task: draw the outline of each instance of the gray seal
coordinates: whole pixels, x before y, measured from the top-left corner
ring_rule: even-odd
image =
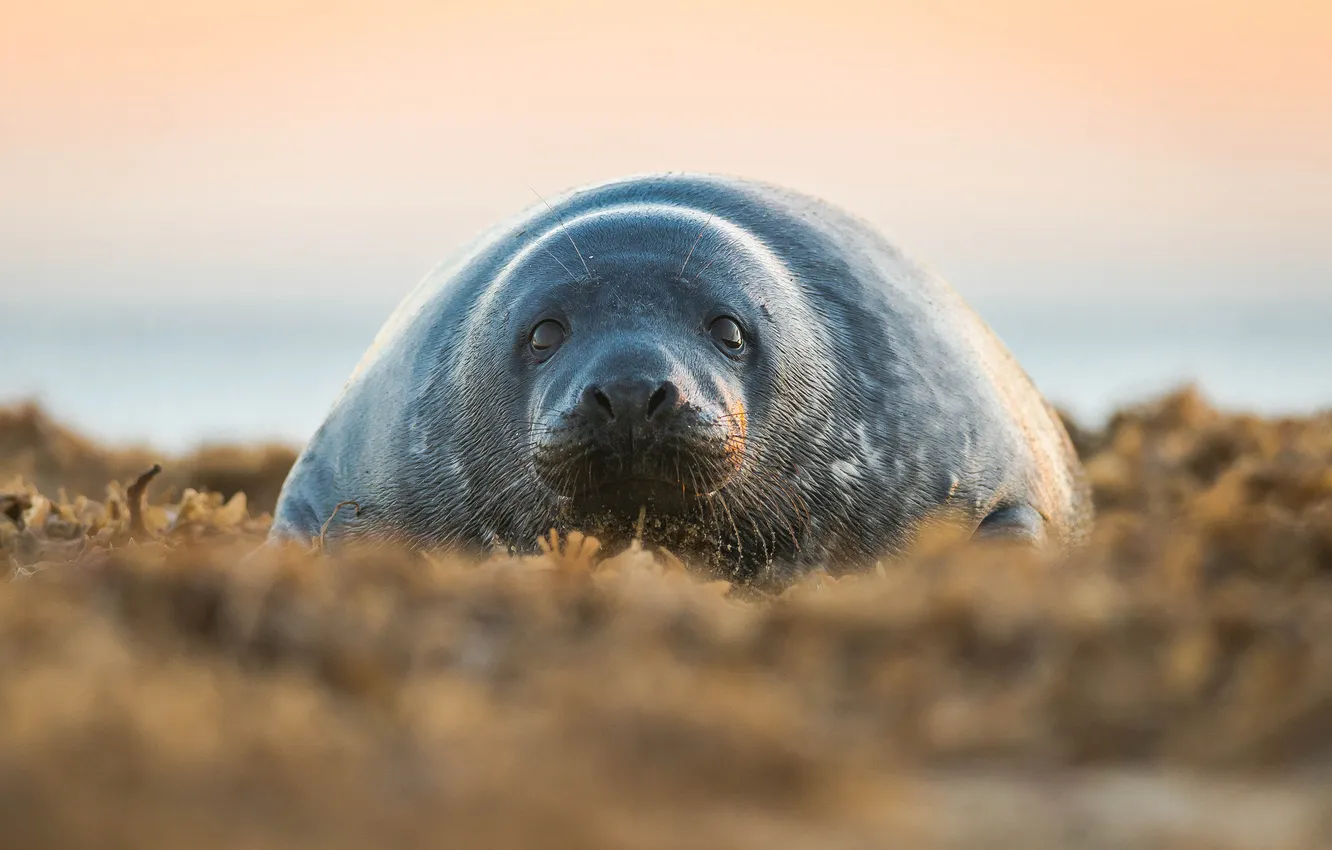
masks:
[[[1083,538],[1091,517],[1090,499],[1073,446],[1058,417],[999,339],[946,282],[913,261],[865,222],[825,202],[784,188],[714,175],[651,175],[576,190],[497,226],[427,277],[392,314],[289,474],[276,510],[271,539],[311,540],[327,525],[327,542],[370,538],[426,548],[528,552],[549,528],[586,531],[613,545],[635,538],[672,551],[703,571],[740,582],[779,583],[816,567],[855,570],[906,551],[925,522],[944,513],[974,534],[1066,548]]]

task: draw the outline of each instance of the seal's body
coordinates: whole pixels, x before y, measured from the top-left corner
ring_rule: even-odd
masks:
[[[944,511],[976,531],[1067,546],[1083,534],[1091,511],[1079,464],[1062,424],[1000,341],[947,284],[912,261],[865,223],[821,201],[774,186],[709,176],[650,176],[595,186],[539,205],[484,235],[457,259],[428,276],[393,314],[292,470],[279,501],[272,535],[310,540],[343,501],[356,501],[328,524],[327,539],[384,538],[422,547],[505,547],[526,552],[549,527],[588,531],[612,543],[637,535],[733,580],[778,580],[814,566],[856,568],[903,551],[927,518]]]

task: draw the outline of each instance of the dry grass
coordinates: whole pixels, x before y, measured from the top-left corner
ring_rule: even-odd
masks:
[[[541,558],[464,563],[450,557],[362,551],[335,560],[296,550],[243,560],[268,525],[243,497],[182,490],[207,467],[228,475],[227,493],[281,479],[285,454],[228,465],[172,460],[141,515],[119,483],[105,492],[82,475],[129,480],[156,457],[107,454],[47,423],[25,444],[4,423],[44,421],[36,410],[0,415],[0,558],[13,579],[0,585],[0,817],[10,847],[258,848],[567,847],[1328,848],[1332,840],[1332,415],[1280,421],[1222,415],[1190,391],[1118,415],[1102,432],[1077,431],[1101,515],[1090,547],[1057,563],[1008,552],[925,554],[862,578],[814,577],[777,598],[738,600],[721,584],[699,584],[662,552],[602,553],[587,539],[557,540]],[[50,492],[63,480],[98,498],[46,499],[34,487],[2,481],[15,468]]]

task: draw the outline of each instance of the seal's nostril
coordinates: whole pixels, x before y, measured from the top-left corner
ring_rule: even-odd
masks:
[[[672,401],[678,397],[678,393],[673,383],[668,381],[659,386],[649,399],[646,409],[646,417],[651,418],[660,409],[668,409],[673,406]]]
[[[606,413],[610,418],[614,418],[615,414],[610,400],[607,395],[598,388],[593,388],[592,393],[596,402]]]
[[[651,417],[665,399],[666,393],[664,388],[658,388],[650,398],[648,404],[646,411],[647,416]]]

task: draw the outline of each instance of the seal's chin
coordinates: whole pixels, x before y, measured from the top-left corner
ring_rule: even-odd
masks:
[[[665,514],[682,515],[691,511],[706,494],[698,492],[681,482],[658,478],[631,477],[599,482],[596,486],[578,491],[568,496],[569,506],[574,514],[609,514],[633,517],[643,508],[656,515]]]

